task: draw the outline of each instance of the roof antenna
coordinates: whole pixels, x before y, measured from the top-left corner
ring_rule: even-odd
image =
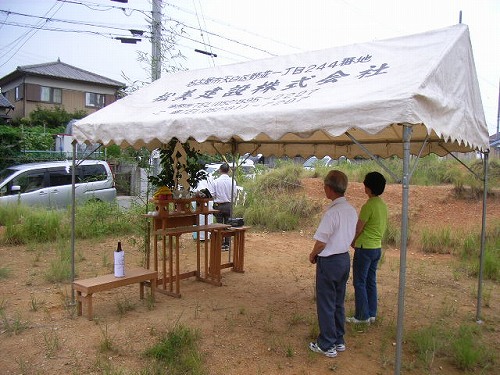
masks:
[[[462,10],[460,10],[459,13],[459,24],[462,24]]]

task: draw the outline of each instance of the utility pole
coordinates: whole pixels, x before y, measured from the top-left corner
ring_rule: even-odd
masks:
[[[161,68],[162,64],[161,51],[161,27],[162,11],[161,13],[162,5],[162,0],[152,0],[152,46],[151,73],[152,81],[158,80],[161,76]]]

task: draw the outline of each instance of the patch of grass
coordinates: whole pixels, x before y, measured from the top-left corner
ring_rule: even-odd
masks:
[[[122,316],[126,314],[126,312],[135,310],[136,306],[129,299],[124,297],[125,298],[120,299],[116,301],[116,305],[118,310],[119,315]]]
[[[449,357],[459,369],[467,371],[473,370],[474,371],[487,369],[494,362],[494,353],[482,341],[481,329],[479,325],[461,325],[458,329],[455,327],[439,326],[434,324],[427,327],[423,327],[408,334],[408,342],[415,352],[419,361],[423,364],[426,369],[433,372],[433,366],[435,358],[440,357]]]
[[[43,300],[38,300],[32,293],[30,297],[30,302],[29,307],[30,305],[30,310],[34,312],[38,311],[41,306],[45,305],[45,301]]]
[[[60,347],[59,337],[56,331],[52,330],[48,332],[44,332],[43,335],[47,358],[53,358],[55,354]]]
[[[22,320],[19,313],[12,318],[8,317],[3,309],[0,313],[1,322],[0,331],[4,331],[9,335],[16,335],[20,333],[29,327],[29,323]]]
[[[71,278],[71,248],[63,246],[57,249],[57,257],[50,262],[48,270],[46,272],[45,277],[47,281],[55,283],[60,282],[69,281]]]
[[[458,330],[456,335],[453,340],[451,346],[451,350],[454,361],[457,367],[463,370],[470,370],[478,368],[484,368],[492,360],[491,353],[488,352],[487,348],[480,340],[480,332],[478,326],[462,325]]]
[[[486,240],[484,254],[484,259],[483,278],[495,281],[500,281],[500,222],[493,222],[486,232]],[[480,264],[478,260],[480,253],[480,233],[468,233],[465,237],[459,251],[460,261],[459,267],[464,270],[467,275],[474,277],[478,276]]]
[[[11,270],[7,267],[1,267],[0,270],[0,279],[7,279],[9,276],[11,272]]]
[[[0,207],[0,224],[6,227],[0,242],[14,245],[53,242],[58,239],[69,239],[71,232],[71,211],[49,210],[44,208],[28,207],[21,205],[9,205]],[[77,239],[100,238],[107,235],[126,234],[134,233],[140,235],[144,233],[145,222],[140,215],[144,211],[142,207],[134,207],[129,210],[121,210],[117,203],[95,202],[89,202],[77,207],[75,234]]]
[[[145,355],[155,359],[164,369],[163,373],[178,374],[203,375],[207,372],[203,369],[202,356],[198,349],[198,345],[199,335],[198,331],[189,328],[180,324],[177,325],[165,335],[161,337],[158,343],[145,351]]]
[[[108,327],[107,324],[104,324],[104,328],[102,325],[98,324],[102,337],[102,339],[99,346],[99,349],[101,353],[113,351],[114,347],[113,340],[108,331]]]
[[[423,229],[421,233],[421,248],[424,253],[428,253],[447,254],[451,253],[453,249],[459,245],[459,240],[452,235],[452,230],[448,227],[443,228],[433,229]]]
[[[415,350],[418,360],[425,365],[426,370],[431,370],[436,356],[443,347],[444,345],[442,338],[443,333],[435,324],[430,326],[421,328],[409,334],[409,340],[410,344]]]

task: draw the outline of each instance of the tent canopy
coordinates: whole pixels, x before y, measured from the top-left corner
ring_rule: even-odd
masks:
[[[280,156],[312,155],[332,157],[366,155],[353,138],[372,153],[381,157],[402,156],[403,123],[412,127],[410,153],[425,155],[432,153],[443,155],[452,152],[484,151],[488,149],[488,131],[484,116],[467,25],[460,24],[446,28],[413,35],[298,54],[167,75],[130,95],[78,121],[74,127],[74,135],[79,142],[113,144],[154,149],[176,138],[206,153],[246,152]],[[427,136],[425,147],[420,149]]]

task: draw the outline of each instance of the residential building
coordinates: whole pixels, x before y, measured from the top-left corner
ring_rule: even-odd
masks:
[[[0,92],[0,124],[10,119],[11,118],[11,114],[10,113],[14,108],[14,107]]]
[[[83,110],[90,114],[105,106],[110,104],[116,100],[120,89],[124,88],[125,84],[73,66],[62,62],[59,59],[55,62],[33,65],[19,66],[16,70],[0,79],[0,86],[1,92],[9,102],[13,104],[14,108],[10,115],[13,119],[26,117],[38,107],[49,109],[59,106],[69,112],[74,112],[78,110]]]

